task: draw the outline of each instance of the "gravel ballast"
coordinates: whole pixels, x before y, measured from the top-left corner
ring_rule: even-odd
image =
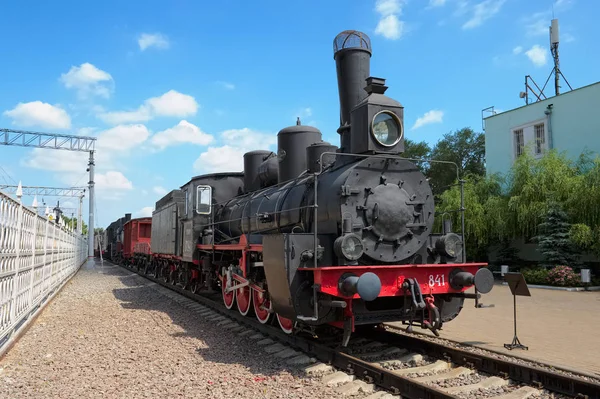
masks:
[[[98,397],[123,398],[170,397],[205,398],[329,398],[338,396],[334,388],[327,387],[318,380],[304,376],[301,367],[287,365],[285,360],[267,354],[251,340],[202,317],[199,312],[184,308],[163,294],[164,288],[117,266],[85,265],[40,316],[37,321],[0,362],[0,398],[58,397],[63,398]]]

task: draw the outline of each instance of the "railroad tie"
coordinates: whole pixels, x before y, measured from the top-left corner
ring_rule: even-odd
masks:
[[[494,399],[525,399],[529,398],[535,394],[541,393],[541,391],[535,388],[527,386],[524,386],[512,392],[502,395],[494,397]]]
[[[477,383],[468,385],[452,387],[448,388],[443,388],[441,389],[451,394],[455,394],[468,392],[479,389],[484,389],[495,388],[505,386],[509,384],[509,381],[499,377],[489,377]]]

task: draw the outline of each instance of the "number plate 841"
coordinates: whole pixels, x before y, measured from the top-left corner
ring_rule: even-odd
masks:
[[[439,286],[444,286],[446,285],[445,276],[442,274],[437,274],[433,275],[429,275],[428,279],[428,283],[430,287]]]

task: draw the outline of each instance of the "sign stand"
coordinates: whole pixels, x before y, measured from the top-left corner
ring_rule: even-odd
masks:
[[[528,289],[526,281],[521,273],[506,273],[505,278],[510,288],[511,292],[513,296],[514,306],[514,336],[513,340],[511,344],[504,344],[504,347],[510,350],[517,348],[520,349],[528,350],[527,346],[522,345],[517,336],[516,317],[516,296],[531,296],[529,289]]]

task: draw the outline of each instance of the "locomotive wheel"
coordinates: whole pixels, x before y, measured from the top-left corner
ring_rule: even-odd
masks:
[[[270,301],[265,293],[252,289],[252,302],[255,314],[257,318],[261,324],[266,324],[271,320],[272,316],[271,310],[272,306]]]
[[[236,290],[236,300],[238,309],[240,313],[245,316],[249,313],[252,308],[252,297],[251,293],[252,291],[249,286],[245,286]]]
[[[190,284],[190,291],[194,294],[196,294],[198,292],[200,285],[197,279],[193,279]]]
[[[279,324],[281,328],[286,334],[290,334],[293,332],[294,326],[295,323],[290,319],[285,318],[277,314],[277,319]]]
[[[161,272],[163,280],[165,283],[169,283],[170,272],[170,268],[168,264],[166,264],[161,268]]]
[[[224,276],[221,281],[222,293],[224,303],[227,309],[232,309],[233,306],[235,301],[235,295],[237,290],[234,290],[228,293],[226,291],[226,277]]]
[[[160,275],[160,272],[161,268],[158,262],[159,261],[155,261],[153,262],[154,266],[153,272],[154,278],[158,279]]]

